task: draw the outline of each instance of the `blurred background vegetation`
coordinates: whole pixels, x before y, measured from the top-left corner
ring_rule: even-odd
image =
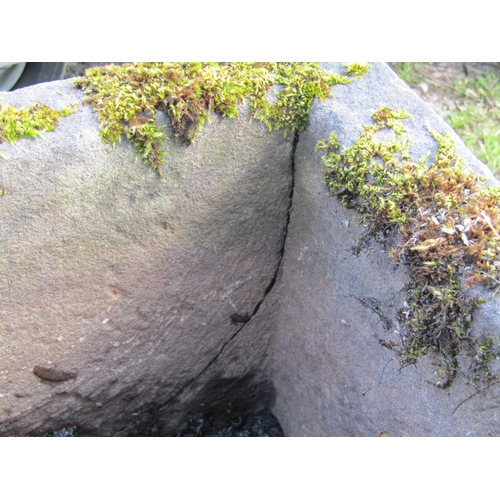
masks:
[[[415,62],[393,62],[389,64],[404,81],[441,115],[460,136],[472,153],[489,166],[497,178],[500,179],[500,63],[437,63]]]

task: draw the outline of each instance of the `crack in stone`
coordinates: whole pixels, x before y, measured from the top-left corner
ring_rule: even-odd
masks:
[[[275,285],[279,271],[280,271],[284,255],[285,247],[288,231],[294,191],[295,179],[295,153],[299,137],[297,132],[293,139],[291,159],[291,174],[292,180],[289,198],[289,205],[288,207],[282,246],[280,250],[280,257],[274,274],[269,284],[266,288],[264,293],[264,297],[258,302],[253,311],[248,317],[247,322],[242,325],[229,339],[225,341],[219,351],[205,367],[193,378],[188,382],[164,403],[160,405],[160,408],[167,406],[179,396],[191,385],[203,375],[220,357],[228,344],[232,342],[251,319],[259,310],[264,301]]]
[[[241,324],[241,326],[229,339],[224,342],[219,351],[201,371],[183,386],[165,402],[158,405],[154,405],[154,410],[160,410],[171,403],[210,369],[210,368],[220,357],[228,345],[232,342],[251,319],[260,309],[264,301],[275,285],[282,265],[290,220],[290,216],[293,199],[295,180],[295,153],[299,137],[297,133],[293,140],[291,154],[291,187],[289,197],[289,204],[287,209],[285,226],[282,245],[280,251],[280,255],[275,272],[269,284],[264,291],[264,296],[256,305],[252,313],[248,315],[247,321]],[[57,394],[61,396],[73,398],[94,402],[94,399],[82,395],[77,392],[72,394],[64,393]],[[87,435],[90,431],[90,435],[94,435],[94,430],[86,430],[70,425],[66,425],[65,429],[75,429],[81,435]],[[126,424],[113,434],[116,435],[121,435],[129,430],[130,426]],[[148,403],[143,407],[148,411],[152,408],[152,403]],[[0,424],[0,430],[2,430],[2,424]]]

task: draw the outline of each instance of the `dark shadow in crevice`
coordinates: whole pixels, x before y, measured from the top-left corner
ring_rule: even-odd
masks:
[[[190,386],[204,374],[208,371],[213,364],[218,360],[226,348],[238,335],[245,325],[259,310],[268,295],[276,284],[277,278],[282,264],[289,225],[294,191],[295,177],[295,153],[299,137],[296,133],[293,141],[291,155],[291,176],[292,180],[289,198],[289,205],[287,210],[287,214],[285,226],[282,246],[280,250],[280,257],[274,274],[269,284],[266,288],[262,300],[258,302],[253,311],[242,325],[229,339],[224,342],[219,351],[203,369],[165,402],[160,406],[164,407],[168,405],[184,392],[184,390]]]

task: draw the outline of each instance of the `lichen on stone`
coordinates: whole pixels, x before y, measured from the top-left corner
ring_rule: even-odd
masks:
[[[473,339],[468,335],[474,311],[484,299],[471,297],[466,291],[475,284],[498,289],[500,284],[500,188],[485,186],[478,177],[464,169],[463,159],[458,157],[452,137],[429,130],[437,142],[438,149],[431,163],[427,165],[428,158],[412,161],[409,154],[409,142],[403,140],[404,127],[400,121],[411,117],[405,111],[381,108],[371,116],[375,124],[364,126],[356,143],[340,152],[337,135],[333,132],[329,140],[319,142],[316,147],[325,151],[323,161],[327,167],[324,176],[330,192],[336,195],[345,206],[358,209],[370,224],[369,233],[399,233],[390,255],[409,269],[411,278],[407,291],[405,307],[400,311],[400,319],[404,329],[402,336],[404,349],[398,355],[403,364],[414,363],[421,356],[431,351],[441,352],[445,361],[443,375],[436,385],[441,388],[449,385],[457,370],[457,355],[466,352],[474,359],[471,377],[487,378],[491,376],[487,363],[497,355],[490,338]],[[392,139],[386,141],[378,140],[375,134],[388,129],[393,131]]]
[[[165,151],[161,148],[167,137],[162,127],[156,124],[157,111],[161,110],[169,116],[177,135],[192,143],[204,125],[210,121],[210,112],[214,111],[226,117],[238,118],[238,106],[248,98],[251,118],[261,120],[270,130],[282,129],[289,134],[305,128],[314,98],[325,99],[330,97],[332,85],[349,83],[366,71],[367,67],[350,66],[349,76],[334,74],[324,71],[315,63],[136,63],[119,66],[113,65],[89,69],[85,76],[74,81],[74,85],[82,89],[89,96],[83,101],[91,104],[101,123],[101,135],[103,139],[113,144],[121,140],[123,133],[137,148],[140,156],[154,168],[160,167]],[[280,85],[280,90],[275,100],[268,99],[268,93],[273,85]]]

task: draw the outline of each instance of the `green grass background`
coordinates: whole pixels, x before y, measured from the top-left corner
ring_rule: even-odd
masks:
[[[488,68],[480,74],[475,74],[454,79],[452,85],[448,83],[440,85],[434,78],[431,83],[442,93],[444,99],[454,103],[453,109],[443,117],[462,138],[467,147],[492,170],[496,177],[500,179],[500,63],[488,63]],[[400,77],[413,87],[426,82],[429,67],[431,63],[419,62],[397,62],[390,64]]]

